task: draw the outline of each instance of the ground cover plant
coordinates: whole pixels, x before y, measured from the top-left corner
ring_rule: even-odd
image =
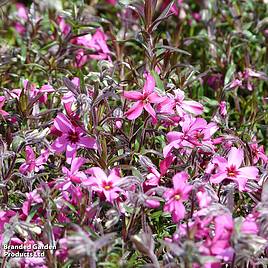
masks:
[[[187,268],[210,267],[268,267],[268,185],[267,154],[268,92],[267,88],[268,34],[268,2],[264,0],[230,1],[155,0],[135,1],[123,0],[37,1],[1,1],[0,71],[0,223],[1,267],[94,267],[183,267]]]

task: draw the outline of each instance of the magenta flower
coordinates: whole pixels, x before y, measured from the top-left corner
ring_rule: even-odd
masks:
[[[0,96],[0,115],[2,115],[4,117],[8,115],[9,115],[9,113],[3,110],[2,107],[4,106],[5,100],[6,100],[4,96]]]
[[[70,33],[71,29],[71,26],[67,23],[66,23],[64,18],[62,16],[58,16],[57,21],[59,25],[59,27],[64,36],[66,36]]]
[[[267,163],[268,159],[268,158],[265,154],[264,148],[263,145],[259,146],[258,145],[257,143],[253,143],[249,145],[251,146],[250,147],[253,158],[253,164],[255,164],[261,159],[263,163]]]
[[[181,18],[182,12],[184,15],[185,11],[181,8],[183,1],[184,0],[179,0],[175,1],[170,10],[174,15],[179,16],[179,14]],[[169,5],[171,1],[169,0],[164,0],[161,7],[161,11],[162,11]]]
[[[106,0],[106,2],[110,3],[112,5],[116,5],[117,1],[118,0]]]
[[[259,228],[256,222],[257,222],[256,216],[252,214],[249,214],[244,220],[241,225],[240,230],[242,233],[247,234],[253,234],[257,235],[259,231]]]
[[[26,194],[26,199],[23,204],[22,209],[24,215],[27,216],[28,216],[29,213],[32,205],[35,204],[39,204],[43,202],[43,200],[37,191],[37,189],[36,189],[31,192],[27,193]]]
[[[175,108],[178,115],[182,117],[184,116],[186,112],[191,113],[195,115],[199,115],[203,113],[203,105],[195,101],[187,100],[185,100],[185,95],[183,91],[179,89],[177,89],[173,91],[175,95],[170,94],[166,94],[168,95],[163,102],[161,102],[158,106],[161,112],[172,114],[174,113],[174,108]]]
[[[205,208],[209,206],[212,200],[212,199],[208,194],[204,187],[201,187],[196,194],[197,200],[200,208]]]
[[[25,5],[21,3],[17,3],[16,5],[17,11],[17,16],[23,20],[27,20],[28,18],[28,10]]]
[[[104,32],[100,29],[97,29],[97,30],[93,36],[91,34],[87,34],[83,36],[78,37],[72,40],[72,43],[82,46],[86,48],[94,50],[94,54],[87,54],[83,49],[79,49],[77,52],[76,59],[76,66],[78,67],[82,67],[90,58],[99,60],[110,59],[110,55],[111,53],[107,45],[107,37]]]
[[[61,113],[57,115],[57,116],[54,120],[54,127],[59,131],[61,135],[57,138],[51,146],[52,150],[53,150],[58,153],[62,153],[62,152],[66,151],[66,159],[68,164],[71,164],[71,161],[73,157],[75,157],[77,149],[82,147],[92,149],[96,149],[96,142],[94,138],[87,137],[84,131],[79,127],[74,126],[71,122],[64,114]]]
[[[42,150],[41,154],[36,160],[35,154],[33,150],[30,146],[26,146],[25,150],[26,156],[26,160],[19,168],[19,172],[25,175],[33,171],[37,172],[44,167],[42,165],[46,163],[50,153],[49,152],[48,150]]]
[[[154,91],[155,85],[155,81],[152,75],[148,74],[146,77],[146,81],[143,88],[143,92],[133,91],[124,92],[124,97],[129,100],[136,101],[136,102],[125,114],[129,120],[134,120],[139,117],[142,113],[143,109],[144,109],[151,115],[153,124],[157,123],[157,119],[155,111],[151,105],[151,103],[159,103],[164,100],[163,99],[162,97],[158,96],[158,94]]]
[[[144,183],[145,186],[158,186],[159,184],[160,178],[161,176],[157,169],[154,167],[148,167],[148,171],[150,172],[146,177],[146,179]]]
[[[29,20],[28,19],[28,10],[25,6],[25,5],[21,3],[17,3],[16,6],[17,10],[16,15],[19,20],[14,22],[14,26],[17,32],[21,35],[22,35],[26,32],[25,21]]]
[[[205,241],[204,242],[201,246],[199,250],[205,255],[215,256],[219,261],[219,262],[216,262],[208,263],[206,267],[221,267],[220,262],[221,260],[229,261],[233,259],[232,258],[234,253],[233,247],[232,249],[230,242],[230,238],[231,238],[234,226],[232,217],[228,214],[218,215],[214,220],[215,227],[214,238],[209,235],[207,236]],[[210,264],[211,266],[208,265]]]
[[[113,201],[119,197],[119,193],[123,193],[124,195],[124,190],[117,186],[121,183],[122,180],[119,175],[118,173],[119,173],[117,169],[112,169],[108,177],[103,170],[98,167],[94,167],[89,169],[85,172],[90,175],[92,175],[83,184],[86,186],[91,186],[93,191],[104,194],[105,197],[107,201],[112,203]]]
[[[219,112],[221,116],[225,117],[227,114],[226,102],[225,101],[221,101],[219,105]]]
[[[166,203],[164,207],[164,211],[169,211],[172,215],[172,221],[177,222],[185,217],[185,208],[182,202],[188,199],[189,192],[191,191],[192,187],[193,186],[188,185],[186,182],[189,176],[185,171],[178,173],[173,177],[173,189],[169,189],[165,192],[163,196],[166,201]]]
[[[163,151],[164,157],[168,156],[172,149],[173,148],[180,149],[178,148],[186,147],[193,148],[197,146],[206,145],[212,147],[212,142],[211,138],[214,133],[219,129],[216,124],[212,122],[212,123],[207,124],[206,120],[202,118],[193,118],[189,116],[185,116],[183,121],[179,122],[182,128],[182,132],[172,131],[167,134],[167,139],[169,143],[168,145],[164,147]]]
[[[77,158],[73,158],[71,164],[71,166],[70,171],[68,168],[64,167],[62,169],[63,174],[65,174],[65,177],[63,181],[59,181],[59,183],[57,186],[57,188],[59,188],[65,191],[69,189],[69,187],[71,187],[73,183],[81,183],[82,181],[87,179],[87,177],[85,173],[81,171],[79,171],[80,167],[85,163],[86,159],[79,157]]]
[[[216,164],[216,174],[211,175],[210,181],[213,183],[221,183],[224,179],[232,180],[238,184],[239,191],[243,191],[245,190],[245,186],[248,180],[256,180],[258,175],[258,170],[257,168],[252,166],[244,167],[240,167],[242,163],[244,158],[244,154],[242,149],[238,149],[234,147],[232,147],[228,155],[228,159],[226,160],[225,158],[221,157],[216,157],[211,161]]]
[[[49,84],[47,84],[43,85],[40,89],[36,87],[36,85],[32,83],[27,80],[24,80],[23,83],[23,87],[25,92],[29,91],[29,95],[31,99],[33,99],[39,96],[38,101],[41,103],[46,103],[48,98],[48,94],[53,92],[55,91],[53,87]],[[20,99],[18,98],[20,97],[22,90],[20,89],[13,89],[10,94],[12,98]]]

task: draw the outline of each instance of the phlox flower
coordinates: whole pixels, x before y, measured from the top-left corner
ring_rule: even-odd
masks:
[[[261,158],[261,160],[263,163],[267,163],[268,159],[268,158],[265,154],[264,148],[263,145],[259,146],[258,145],[256,142],[254,143],[253,143],[249,145],[250,147],[253,158],[253,164],[256,164]]]
[[[118,185],[120,184],[122,180],[119,175],[118,173],[119,173],[117,169],[112,169],[109,175],[107,176],[103,170],[98,167],[94,167],[89,169],[85,172],[90,175],[92,176],[82,183],[86,186],[91,186],[92,190],[98,193],[104,194],[105,197],[107,201],[111,203],[116,199],[118,198],[120,193],[124,194],[124,190],[119,187]]]
[[[172,149],[173,148],[180,149],[178,148],[186,147],[193,148],[197,146],[206,145],[211,147],[212,145],[211,137],[218,129],[217,125],[212,122],[208,124],[205,119],[201,118],[194,118],[189,116],[185,116],[183,121],[180,122],[182,132],[172,131],[167,134],[168,145],[164,147],[163,151],[164,157],[168,156]]]
[[[188,185],[186,182],[189,176],[186,172],[179,172],[174,176],[172,180],[173,182],[173,189],[169,189],[165,192],[163,196],[166,201],[164,208],[164,211],[169,211],[172,215],[172,221],[177,222],[185,217],[185,208],[183,204],[183,201],[187,200],[189,195],[189,193],[192,189],[192,186]]]
[[[16,215],[16,214],[17,213],[12,210],[4,210],[0,211],[0,243],[2,246],[2,241],[4,237],[5,228],[5,224],[9,222],[12,217]],[[1,250],[0,248],[0,254],[1,252],[2,248]]]
[[[57,188],[59,188],[65,191],[69,189],[73,183],[81,183],[82,181],[87,179],[87,177],[85,173],[81,171],[79,171],[80,168],[85,162],[87,160],[81,157],[76,157],[72,159],[70,170],[66,167],[64,167],[63,166],[62,171],[65,176],[62,182],[59,181],[58,185],[57,183]]]
[[[28,94],[29,94],[30,98],[33,99],[39,96],[38,101],[40,103],[46,103],[48,98],[48,94],[53,92],[55,91],[53,87],[49,84],[46,84],[42,86],[39,88],[34,84],[29,82],[28,80],[24,80],[23,83],[23,88],[25,93]],[[20,95],[21,95],[22,89],[13,89],[10,93],[11,97],[14,98],[19,99]]]
[[[19,20],[14,22],[14,26],[17,32],[21,35],[22,35],[26,32],[25,21],[29,20],[28,19],[28,10],[25,5],[21,3],[17,3],[16,6],[16,15]]]
[[[164,113],[173,114],[175,109],[177,113],[180,117],[182,117],[187,113],[191,113],[195,115],[199,115],[203,113],[203,105],[195,101],[189,100],[185,100],[185,95],[183,91],[179,89],[173,90],[174,94],[174,95],[168,93],[166,98],[158,105],[159,110]]]
[[[173,5],[171,7],[170,12],[171,12],[175,15],[180,17],[182,20],[186,15],[184,9],[181,7],[183,2],[183,0],[179,0],[175,1]],[[161,9],[162,11],[169,5],[170,1],[171,0],[164,0],[162,4]]]
[[[233,255],[234,251],[230,244],[230,238],[231,238],[234,226],[232,216],[228,214],[223,214],[215,217],[214,222],[215,227],[214,236],[208,235],[205,241],[200,247],[200,252],[205,255],[211,256],[215,256],[220,262],[210,262],[204,267],[221,267],[221,260],[224,260],[226,262],[232,260]]]
[[[147,74],[146,76],[146,80],[144,85],[142,93],[138,91],[125,91],[124,93],[124,97],[129,100],[134,101],[136,101],[134,105],[125,113],[126,117],[130,120],[134,120],[139,117],[142,113],[143,109],[144,109],[150,114],[152,118],[152,122],[156,125],[157,121],[156,113],[151,104],[155,103],[159,103],[164,100],[163,99],[162,97],[158,96],[158,94],[154,91],[155,85],[155,81],[152,75],[151,74]]]
[[[19,167],[19,172],[25,175],[28,173],[30,173],[33,171],[37,172],[41,169],[43,168],[43,164],[44,164],[47,162],[49,155],[50,154],[48,150],[43,150],[42,149],[41,154],[37,159],[33,150],[30,146],[26,146],[25,150],[26,156],[25,162]]]
[[[91,49],[95,52],[93,54],[89,54],[84,51],[84,49],[80,49],[77,51],[76,58],[76,67],[81,67],[90,59],[102,60],[106,59],[110,59],[110,55],[111,53],[107,45],[107,37],[104,32],[100,29],[97,29],[93,36],[90,34],[88,34],[74,38],[71,42],[77,45],[83,46],[86,48]]]
[[[58,16],[57,21],[59,25],[59,27],[63,35],[66,36],[70,33],[71,29],[71,26],[67,23],[66,23],[64,18],[62,16]]]
[[[160,177],[161,176],[157,169],[154,167],[148,167],[148,171],[150,172],[146,177],[146,179],[144,183],[144,185],[148,187],[153,186],[157,186],[159,185]]]
[[[196,194],[196,195],[198,202],[200,208],[204,208],[208,207],[212,200],[211,196],[209,196],[207,192],[204,188],[200,188]]]
[[[117,1],[118,0],[107,0],[105,1],[112,5],[116,5]]]
[[[28,216],[30,209],[33,204],[38,204],[43,203],[43,200],[37,191],[37,189],[36,189],[31,192],[27,193],[26,194],[26,199],[23,204],[22,209],[24,215]]]
[[[17,12],[17,16],[23,20],[27,20],[28,18],[28,11],[25,5],[21,3],[17,3],[16,6]]]
[[[219,104],[219,112],[221,116],[225,117],[227,114],[226,102],[225,101],[221,101]]]
[[[64,114],[61,113],[60,112],[54,120],[54,125],[55,129],[59,132],[59,136],[54,142],[51,146],[51,149],[55,151],[57,153],[61,153],[65,151],[66,151],[66,159],[68,164],[70,164],[73,157],[75,157],[77,149],[81,148],[82,147],[92,149],[96,149],[96,142],[94,138],[87,137],[84,131],[80,127],[74,126],[71,122]]]
[[[240,230],[242,233],[247,234],[253,234],[257,235],[259,231],[259,228],[256,222],[257,222],[256,216],[252,214],[249,214],[244,220],[241,225]]]
[[[0,96],[0,115],[2,115],[4,117],[8,115],[9,115],[9,113],[3,110],[2,107],[3,107],[6,100],[7,99],[3,96]]]
[[[244,154],[243,150],[235,147],[232,147],[228,155],[228,159],[221,157],[215,157],[212,161],[216,168],[216,173],[211,176],[209,180],[213,183],[220,183],[226,179],[234,181],[238,184],[239,191],[243,191],[246,189],[245,187],[248,180],[256,180],[258,175],[258,169],[252,166],[244,167],[240,167],[242,163],[244,158]]]

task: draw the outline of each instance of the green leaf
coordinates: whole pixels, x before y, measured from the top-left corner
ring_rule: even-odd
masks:
[[[163,92],[165,92],[164,85],[163,81],[162,81],[157,73],[153,70],[151,72],[155,80],[157,88],[158,88]]]
[[[226,73],[224,81],[224,85],[228,84],[230,82],[233,75],[236,69],[236,65],[235,64],[231,64],[228,69]]]

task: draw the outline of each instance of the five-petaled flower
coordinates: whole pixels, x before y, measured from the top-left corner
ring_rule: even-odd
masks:
[[[159,103],[164,100],[164,98],[159,96],[156,92],[154,92],[155,85],[155,81],[152,75],[151,74],[147,74],[146,76],[146,80],[144,85],[142,93],[138,91],[128,91],[124,92],[124,97],[129,100],[136,101],[136,102],[125,114],[129,120],[133,120],[139,117],[142,113],[143,109],[144,109],[150,114],[152,118],[152,122],[156,125],[157,121],[156,113],[151,104],[153,103],[154,104]]]
[[[189,192],[191,191],[192,187],[193,186],[188,185],[186,182],[188,178],[188,174],[183,171],[178,173],[173,177],[173,189],[169,189],[165,192],[163,196],[166,201],[164,208],[164,211],[169,211],[172,215],[172,221],[177,222],[185,217],[185,208],[182,202],[188,199]]]
[[[239,191],[243,191],[246,190],[246,184],[248,180],[256,180],[258,175],[258,169],[252,166],[244,167],[240,167],[244,159],[244,154],[243,150],[235,147],[232,147],[228,155],[228,159],[221,157],[215,157],[212,161],[212,165],[213,163],[217,172],[210,177],[210,181],[213,183],[220,183],[226,179],[234,181],[238,184]]]
[[[92,149],[96,149],[96,143],[95,139],[87,136],[86,135],[85,131],[80,127],[74,126],[71,122],[64,114],[60,113],[59,113],[55,119],[54,122],[54,127],[58,130],[60,135],[54,142],[51,146],[52,150],[56,151],[54,152],[60,153],[66,151],[66,157],[67,163],[71,163],[72,158],[75,157],[77,149],[82,147]]]
[[[89,169],[85,172],[90,175],[91,175],[83,184],[86,186],[91,186],[92,190],[96,192],[104,194],[105,197],[107,201],[112,203],[113,201],[119,197],[119,193],[120,193],[124,194],[124,190],[119,187],[119,184],[122,180],[119,175],[119,173],[117,169],[112,169],[108,177],[103,170],[98,167],[94,167]]]

